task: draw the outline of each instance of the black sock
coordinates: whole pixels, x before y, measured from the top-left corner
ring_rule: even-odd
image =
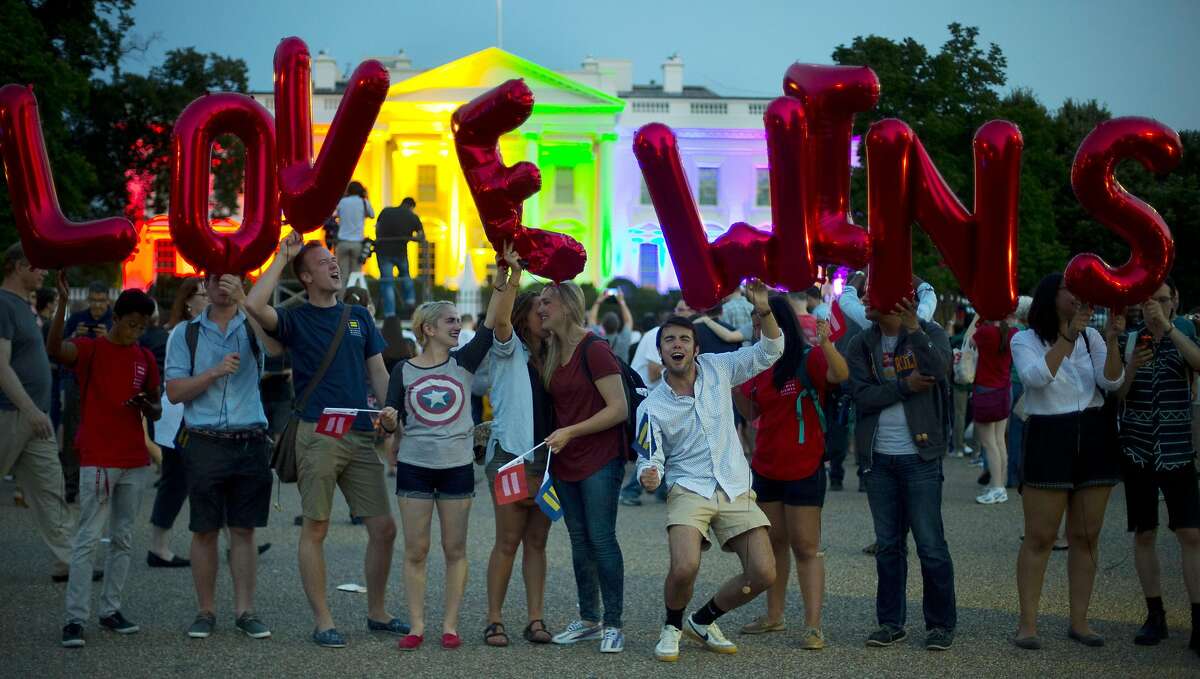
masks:
[[[712,623],[726,612],[716,604],[715,598],[708,600],[705,606],[696,611],[692,616],[693,621],[698,625],[705,626]]]
[[[1191,603],[1191,613],[1192,629],[1189,647],[1196,650],[1200,651],[1200,603]]]
[[[666,624],[681,630],[683,626],[683,615],[684,609],[672,609],[668,607],[666,610]]]
[[[1161,595],[1154,597],[1145,597],[1148,613],[1153,614],[1157,613],[1161,614],[1165,612]]]

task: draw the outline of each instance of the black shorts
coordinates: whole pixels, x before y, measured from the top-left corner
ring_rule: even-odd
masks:
[[[229,439],[212,437],[193,431],[188,431],[180,437],[185,444],[180,449],[186,469],[190,510],[189,529],[195,533],[208,533],[224,527],[249,528],[265,527],[268,522],[273,477],[269,465],[271,446],[265,432],[247,439]]]
[[[436,469],[422,467],[401,462],[396,465],[396,494],[401,497],[420,499],[464,499],[473,497],[475,484],[473,467],[470,463],[456,467]]]
[[[804,479],[789,481],[773,480],[753,471],[753,483],[752,487],[756,494],[758,503],[781,502],[788,506],[823,507],[826,493],[826,472],[823,462],[813,474]]]
[[[1159,490],[1161,489],[1166,501],[1169,529],[1173,531],[1183,528],[1200,528],[1200,488],[1192,465],[1169,471],[1151,471],[1125,464],[1126,503],[1129,532],[1139,533],[1156,529],[1159,524]]]
[[[1090,487],[1115,486],[1121,480],[1121,474],[1114,420],[1109,422],[1107,413],[1099,407],[1079,412],[1056,415],[1030,415],[1024,426],[1022,453],[1022,487],[1072,491]]]

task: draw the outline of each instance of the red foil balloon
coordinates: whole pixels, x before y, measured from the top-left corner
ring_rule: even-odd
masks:
[[[369,60],[359,65],[352,75],[316,160],[312,164],[311,59],[307,46],[299,37],[288,37],[278,45],[274,59],[278,181],[282,210],[295,231],[308,232],[321,226],[334,211],[352,176],[388,91],[389,77],[386,68],[377,60]]]
[[[781,240],[781,248],[790,256],[798,244],[791,242],[803,232],[807,233],[813,258],[818,263],[835,263],[861,268],[869,258],[869,242],[866,230],[854,224],[850,216],[850,156],[854,114],[875,108],[880,95],[880,82],[870,67],[794,64],[787,70],[784,80],[784,92],[803,106],[805,124],[798,168],[795,159],[776,165],[776,157],[771,158],[772,188],[772,204],[778,198],[785,201],[794,193],[804,204],[804,231],[776,220],[775,233]],[[775,191],[775,172],[785,173],[779,180],[780,192]],[[811,281],[790,289],[811,285]],[[768,120],[768,134],[772,126]]]
[[[1174,130],[1152,119],[1126,116],[1101,123],[1081,143],[1072,166],[1072,186],[1081,206],[1130,245],[1129,260],[1117,268],[1110,266],[1095,254],[1087,253],[1076,255],[1066,267],[1065,282],[1068,288],[1081,299],[1094,305],[1119,308],[1144,302],[1161,286],[1172,267],[1175,249],[1169,228],[1154,208],[1125,191],[1114,175],[1115,165],[1127,158],[1137,159],[1148,171],[1163,175],[1177,166],[1182,154],[1181,140]]]
[[[735,290],[743,278],[756,277],[770,281],[769,250],[770,236],[740,223],[710,244],[706,234],[680,159],[676,137],[669,127],[660,123],[650,123],[636,132],[633,147],[664,236],[685,299],[692,308],[705,309],[712,307]]]
[[[137,246],[137,233],[132,223],[121,216],[86,222],[72,222],[63,215],[57,197],[43,136],[36,99],[30,87],[10,84],[0,88],[0,148],[17,230],[26,256],[34,267],[48,269],[125,260]]]
[[[866,231],[852,223],[849,214],[850,148],[853,116],[874,106],[879,96],[879,81],[869,67],[796,65],[789,69],[783,83],[786,96],[771,102],[764,115],[770,170],[772,233],[768,235],[745,224],[734,224],[727,233],[709,244],[680,161],[676,140],[670,129],[657,123],[642,127],[635,139],[634,148],[687,301],[696,308],[712,307],[746,277],[758,277],[773,285],[795,290],[806,288],[814,282],[819,262],[863,266],[868,259],[869,243]]]
[[[903,298],[912,294],[912,259],[911,226],[914,221],[921,225],[939,250],[968,297],[984,319],[1001,320],[1015,309],[1017,298],[1017,243],[1020,167],[1023,140],[1016,126],[1006,121],[992,121],[979,128],[974,139],[975,177],[974,215],[968,212],[944,181],[911,128],[897,119],[887,119],[874,124],[867,135],[868,183],[868,211],[872,248],[868,285],[869,303],[875,309],[890,310]]]
[[[240,274],[258,268],[276,251],[280,237],[280,215],[275,166],[275,133],[273,119],[264,107],[246,95],[230,93],[204,95],[193,101],[181,114],[175,124],[172,137],[173,164],[169,218],[172,239],[180,254],[193,265],[206,272]],[[215,138],[227,132],[238,136],[246,146],[245,187],[241,228],[233,234],[218,234],[212,231],[209,221],[210,153]]]
[[[526,228],[522,223],[522,202],[541,189],[541,176],[536,164],[522,161],[510,166],[504,164],[498,146],[500,136],[519,127],[531,115],[534,101],[532,92],[521,79],[506,82],[458,108],[452,117],[455,145],[461,168],[480,216],[487,237],[499,254],[504,242],[512,242],[531,273],[559,282],[572,279],[584,270],[587,254],[579,242],[564,234]]]

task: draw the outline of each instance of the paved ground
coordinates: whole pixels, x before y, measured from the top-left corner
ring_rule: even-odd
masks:
[[[1019,651],[1007,641],[1016,627],[1015,558],[1020,532],[1020,502],[991,507],[975,505],[975,471],[956,459],[946,462],[946,525],[956,569],[960,625],[953,651],[932,654],[921,647],[920,580],[915,553],[911,556],[909,596],[910,641],[889,649],[866,649],[862,639],[873,626],[874,562],[859,551],[872,537],[865,493],[830,493],[824,519],[828,587],[824,628],[831,645],[821,653],[797,650],[798,630],[749,638],[731,633],[762,610],[757,601],[722,618],[721,625],[741,645],[737,656],[721,657],[687,645],[677,665],[658,664],[651,655],[663,616],[661,589],[667,562],[662,523],[665,510],[652,500],[640,508],[621,508],[618,527],[626,565],[625,593],[626,653],[601,656],[595,644],[568,647],[534,647],[518,639],[509,649],[486,648],[479,639],[485,622],[484,570],[492,541],[492,511],[484,484],[472,515],[471,570],[463,619],[464,647],[450,653],[433,644],[412,655],[398,653],[391,638],[369,636],[363,628],[364,595],[331,591],[334,614],[351,645],[345,650],[321,650],[309,642],[309,611],[299,584],[295,557],[297,497],[294,487],[283,487],[283,505],[261,536],[274,544],[260,565],[258,609],[274,631],[273,639],[258,642],[235,633],[228,607],[219,613],[218,634],[205,641],[186,639],[194,604],[189,571],[150,570],[144,563],[149,528],[135,534],[135,558],[126,590],[125,612],[142,626],[142,633],[124,638],[89,627],[85,650],[68,650],[58,647],[65,585],[53,585],[46,575],[49,555],[34,532],[28,511],[11,506],[11,483],[0,483],[0,533],[3,537],[0,568],[0,676],[285,676],[373,675],[518,677],[647,676],[797,676],[802,673],[829,676],[1198,676],[1200,659],[1185,648],[1189,623],[1176,546],[1168,535],[1161,548],[1172,638],[1159,648],[1138,648],[1130,643],[1144,612],[1124,525],[1124,498],[1118,490],[1109,506],[1092,615],[1094,628],[1110,639],[1105,649],[1087,649],[1066,639],[1065,553],[1054,554],[1043,601],[1042,632],[1047,644],[1042,652]],[[567,533],[559,522],[551,534],[547,619],[557,631],[576,613]],[[330,585],[361,581],[364,532],[348,522],[345,506],[340,504],[327,548]],[[704,560],[693,605],[700,605],[737,564],[731,555],[709,553]],[[524,626],[524,589],[516,576],[509,595],[509,628],[516,633]],[[430,629],[439,629],[441,560],[431,556]],[[405,614],[399,570],[391,578],[390,610]],[[789,615],[795,624],[803,620],[795,581],[789,594]],[[231,587],[223,574],[218,601],[231,601]],[[178,534],[174,548],[186,552],[186,534]]]

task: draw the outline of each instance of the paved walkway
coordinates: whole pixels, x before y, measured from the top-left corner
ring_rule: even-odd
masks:
[[[920,580],[915,552],[910,556],[909,641],[888,649],[866,649],[862,641],[874,625],[875,563],[860,550],[873,539],[866,499],[850,480],[847,492],[830,494],[824,513],[827,589],[823,628],[831,645],[821,653],[797,650],[801,614],[798,588],[792,582],[788,612],[793,625],[789,632],[741,638],[735,630],[761,612],[761,600],[724,616],[720,625],[741,646],[737,656],[721,657],[687,644],[677,664],[655,662],[652,653],[662,621],[662,581],[667,567],[662,506],[651,499],[642,507],[620,509],[618,532],[625,558],[626,652],[601,656],[595,643],[564,648],[531,646],[518,637],[524,625],[524,592],[518,575],[509,591],[508,622],[515,644],[506,650],[484,647],[481,637],[486,609],[484,573],[492,541],[492,513],[486,487],[480,481],[472,518],[471,569],[463,617],[464,647],[451,653],[430,642],[419,652],[401,655],[390,638],[370,636],[364,629],[365,595],[330,591],[334,615],[351,645],[343,650],[321,650],[309,642],[310,613],[299,583],[295,556],[298,530],[291,524],[300,504],[294,486],[283,487],[283,511],[275,511],[261,538],[274,544],[260,563],[258,609],[275,634],[271,640],[255,641],[235,633],[230,608],[219,611],[217,635],[199,642],[183,635],[195,611],[189,570],[151,570],[145,565],[150,497],[143,504],[146,526],[135,535],[135,557],[126,590],[125,614],[142,625],[142,633],[124,638],[89,626],[84,650],[59,648],[65,585],[53,585],[47,575],[49,554],[36,535],[28,511],[11,506],[12,483],[0,483],[0,545],[0,675],[8,677],[111,676],[416,676],[461,677],[764,676],[1048,676],[1199,676],[1200,658],[1186,649],[1189,621],[1176,544],[1167,532],[1160,546],[1172,638],[1159,648],[1137,648],[1130,642],[1145,613],[1125,528],[1123,493],[1118,489],[1109,505],[1092,613],[1093,627],[1110,640],[1104,649],[1088,649],[1065,639],[1067,606],[1064,552],[1053,555],[1043,601],[1042,632],[1047,647],[1040,652],[1020,651],[1007,642],[1016,625],[1015,557],[1021,530],[1019,497],[992,508],[974,504],[976,470],[959,460],[947,460],[944,512],[956,573],[960,624],[952,651],[932,654],[921,647]],[[574,617],[575,601],[568,538],[560,521],[550,534],[547,620],[555,632]],[[351,525],[340,499],[327,546],[330,585],[361,581],[364,529]],[[733,555],[706,553],[692,606],[700,606],[737,566]],[[431,633],[440,631],[442,560],[431,552],[428,596]],[[389,604],[394,614],[405,616],[398,557],[391,578]],[[228,606],[233,593],[224,573],[219,584],[218,603]],[[188,535],[179,530],[173,547],[186,554]],[[186,527],[186,507],[178,526]]]

